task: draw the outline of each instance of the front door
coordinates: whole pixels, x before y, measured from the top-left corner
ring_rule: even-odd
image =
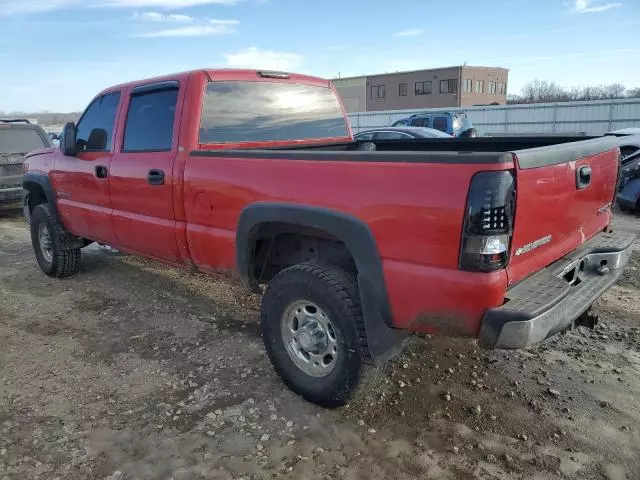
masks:
[[[123,134],[119,138],[116,152],[112,157],[109,180],[114,225],[119,244],[122,248],[163,260],[177,263],[181,261],[176,240],[173,192],[174,183],[173,166],[177,153],[179,127],[176,113],[181,92],[178,82],[170,81],[131,89],[128,93],[128,106]]]
[[[56,152],[55,167],[52,173],[52,184],[56,195],[57,209],[67,230],[79,236],[113,245],[116,240],[111,218],[108,177],[113,144],[112,138],[121,96],[119,92],[112,92],[96,98],[89,106],[77,124],[76,142],[78,149],[78,155],[73,157],[63,155],[61,151]]]

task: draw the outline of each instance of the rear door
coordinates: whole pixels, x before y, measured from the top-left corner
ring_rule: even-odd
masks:
[[[604,138],[531,149],[515,152],[518,168],[516,176],[517,189],[516,198],[516,213],[508,273],[510,283],[514,283],[555,261],[578,247],[601,231],[610,223],[612,203],[618,175],[619,152],[614,140]]]
[[[74,157],[64,156],[58,149],[55,159],[55,168],[52,173],[52,183],[56,194],[58,211],[66,228],[76,235],[110,244],[115,243],[115,236],[111,220],[111,207],[109,199],[108,175],[113,146],[113,139],[122,93],[115,91],[98,97],[91,103],[78,122],[76,141],[79,153]]]
[[[119,244],[122,248],[167,261],[176,262],[180,260],[175,234],[175,222],[173,198],[173,185],[177,180],[173,174],[173,166],[178,150],[179,116],[184,92],[178,81],[167,81],[133,88],[127,92],[127,106],[122,134],[118,138],[118,145],[111,163],[109,182],[114,225]]]

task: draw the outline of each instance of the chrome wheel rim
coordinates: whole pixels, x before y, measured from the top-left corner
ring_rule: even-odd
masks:
[[[290,304],[285,310],[281,321],[282,334],[288,355],[298,368],[308,375],[315,377],[325,377],[333,371],[339,354],[337,332],[334,328],[328,315],[314,303],[309,301],[297,301]]]
[[[53,257],[51,236],[48,227],[44,223],[40,223],[38,227],[38,236],[40,249],[43,257],[46,261],[50,263]]]

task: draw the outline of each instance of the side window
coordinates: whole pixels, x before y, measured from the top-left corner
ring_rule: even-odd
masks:
[[[401,132],[396,132],[387,131],[383,132],[379,132],[375,133],[373,139],[376,140],[385,140],[404,139],[411,138],[410,136],[405,134]]]
[[[411,120],[411,126],[422,127],[429,127],[429,117],[418,117]]]
[[[373,135],[373,133],[372,132],[369,132],[365,133],[357,134],[353,137],[357,140],[360,141],[369,141],[372,139]]]
[[[77,125],[77,133],[76,140],[77,146],[80,151],[110,151],[112,144],[112,137],[115,119],[116,114],[120,98],[120,93],[116,92],[105,95],[94,100],[84,113]]]
[[[177,87],[159,90],[144,91],[132,94],[128,110],[124,134],[123,151],[133,152],[138,151],[167,151],[171,149],[173,140],[173,129],[178,93]]]
[[[433,128],[440,131],[447,132],[448,130],[448,122],[447,117],[444,117],[440,116],[438,117],[434,117],[433,122]]]

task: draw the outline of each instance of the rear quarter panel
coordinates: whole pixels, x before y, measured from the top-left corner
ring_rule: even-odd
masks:
[[[193,262],[201,269],[235,268],[235,231],[242,209],[252,203],[262,201],[288,202],[332,209],[353,215],[368,224],[375,238],[383,263],[386,284],[396,326],[422,331],[442,332],[444,328],[457,334],[475,335],[479,329],[479,322],[486,309],[501,304],[506,286],[505,271],[487,275],[457,271],[462,220],[470,181],[476,171],[509,168],[513,165],[491,165],[419,163],[370,163],[346,161],[319,161],[209,157],[187,157],[184,175],[184,194],[188,244]]]

